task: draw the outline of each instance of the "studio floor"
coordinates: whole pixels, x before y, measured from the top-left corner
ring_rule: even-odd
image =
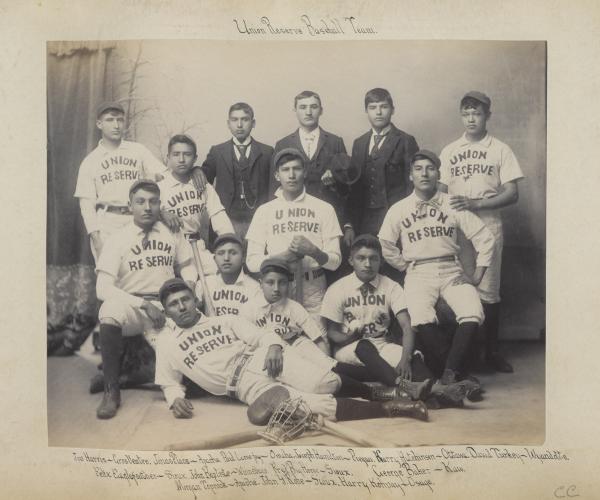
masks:
[[[193,400],[195,416],[188,420],[175,419],[167,408],[160,389],[153,387],[122,391],[122,405],[116,417],[107,421],[98,420],[94,414],[103,394],[89,395],[88,390],[89,380],[96,373],[100,355],[87,353],[66,358],[48,358],[48,438],[50,446],[136,450],[162,450],[169,444],[206,438],[258,428],[249,423],[246,416],[246,407],[238,402],[224,398],[205,396]],[[486,390],[483,401],[476,403],[467,402],[463,409],[430,410],[428,423],[402,418],[353,421],[340,424],[369,435],[378,443],[389,443],[388,446],[428,446],[457,444],[538,445],[543,443],[545,432],[545,349],[543,344],[535,342],[509,342],[503,347],[515,369],[515,374],[479,375]],[[321,433],[314,433],[289,443],[293,445],[314,445],[349,446],[349,441]],[[243,445],[247,447],[267,445],[261,438]]]

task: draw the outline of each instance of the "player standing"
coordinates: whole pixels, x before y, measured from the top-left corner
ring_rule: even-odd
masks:
[[[450,204],[450,197],[437,189],[440,163],[438,156],[427,150],[420,150],[414,156],[410,165],[410,178],[415,188],[411,195],[393,205],[384,219],[379,235],[386,261],[400,271],[407,270],[405,282],[406,298],[412,326],[418,329],[417,338],[419,348],[425,356],[425,361],[436,376],[441,376],[442,384],[449,384],[456,381],[473,337],[484,318],[482,306],[476,289],[492,259],[494,244],[493,235],[481,220],[471,212],[455,210]],[[477,266],[472,276],[465,274],[458,260],[457,230],[461,230],[473,244],[477,252]],[[441,295],[455,314],[458,326],[451,344],[438,327],[435,306]],[[397,245],[398,240],[402,249],[402,253]]]
[[[514,368],[498,353],[501,265],[503,242],[502,218],[499,209],[518,202],[518,180],[524,178],[520,166],[511,148],[491,135],[487,131],[487,123],[491,116],[491,101],[488,96],[478,91],[470,91],[464,95],[460,102],[460,113],[465,131],[462,137],[448,145],[442,151],[440,157],[441,162],[440,175],[441,188],[449,192],[451,206],[457,210],[469,210],[475,212],[483,221],[495,237],[495,250],[491,263],[477,288],[483,305],[485,316],[483,327],[485,338],[485,349],[484,358],[488,365],[500,372],[512,372]],[[467,244],[461,254],[461,258],[467,269],[472,268],[475,258],[471,247]]]

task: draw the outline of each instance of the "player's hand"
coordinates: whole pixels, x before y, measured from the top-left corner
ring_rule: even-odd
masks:
[[[103,246],[103,243],[99,231],[92,231],[94,232],[90,233],[90,238],[91,244],[94,249],[96,253],[96,256],[99,257]]]
[[[193,407],[192,403],[188,400],[183,398],[176,398],[171,408],[173,413],[176,418],[191,418],[193,415]]]
[[[412,378],[411,357],[403,353],[401,359],[397,367],[397,371],[399,375],[403,378],[407,380],[411,380]]]
[[[360,336],[362,334],[362,330],[364,326],[362,322],[358,319],[354,319],[349,323],[347,327],[348,331],[348,335],[356,336]]]
[[[291,325],[292,326],[287,326],[285,331],[286,332],[281,335],[282,339],[289,343],[291,343],[299,336],[304,332],[301,328]]]
[[[208,182],[204,173],[200,167],[194,167],[192,170],[192,180],[195,187],[198,192],[202,195],[204,192],[208,183]]]
[[[269,347],[264,363],[263,370],[267,370],[268,375],[272,378],[276,378],[281,372],[283,368],[283,361],[282,348],[280,345],[274,344]]]
[[[302,258],[302,256],[295,253],[288,249],[287,251],[281,252],[277,254],[271,255],[271,257],[276,257],[284,260],[288,263],[292,263],[296,262]]]
[[[171,232],[178,232],[183,226],[183,221],[176,215],[167,210],[161,210],[160,215],[160,220],[168,227]]]
[[[451,207],[459,211],[468,210],[472,211],[477,210],[477,203],[476,205],[477,200],[471,199],[467,197],[458,195],[450,196],[450,203]]]
[[[154,328],[158,330],[164,326],[165,322],[165,314],[160,309],[150,302],[145,300],[142,305],[140,309],[144,310],[152,322]]]
[[[344,230],[343,239],[343,243],[348,247],[350,247],[355,238],[355,232],[353,228],[351,227],[346,227]]]
[[[318,249],[312,242],[302,235],[298,235],[293,237],[292,241],[289,246],[289,250],[294,253],[303,256],[312,256]]]
[[[325,186],[331,186],[335,184],[335,180],[330,169],[327,169],[323,175],[322,174],[321,180]]]

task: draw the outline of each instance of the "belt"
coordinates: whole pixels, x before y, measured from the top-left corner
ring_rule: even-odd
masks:
[[[142,298],[145,300],[152,301],[159,301],[159,297],[158,293],[153,294],[153,293],[140,294],[138,293],[133,293],[134,296]]]
[[[409,263],[413,266],[416,266],[422,264],[431,263],[446,262],[455,261],[457,256],[453,255],[448,255],[446,256],[436,257],[416,260]]]
[[[252,357],[253,354],[249,353],[243,353],[235,360],[234,364],[234,368],[231,377],[227,380],[226,391],[227,396],[237,399],[237,385],[243,373],[245,368]]]
[[[120,214],[123,215],[131,215],[131,211],[129,207],[127,206],[116,206],[110,205],[98,204],[97,207],[107,212]]]
[[[324,275],[325,274],[323,269],[319,267],[319,269],[307,271],[308,272],[304,272],[304,279],[307,280],[316,279]]]

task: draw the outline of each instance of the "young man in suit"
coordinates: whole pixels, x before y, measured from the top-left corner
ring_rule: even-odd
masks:
[[[386,89],[375,88],[365,93],[365,110],[372,129],[354,141],[352,152],[352,164],[362,172],[359,180],[353,185],[348,202],[350,223],[344,223],[344,234],[354,237],[354,233],[377,235],[382,222],[389,207],[409,194],[412,186],[409,180],[410,160],[418,148],[415,138],[394,126],[391,120],[395,110],[391,95]]]
[[[232,135],[231,139],[221,144],[211,147],[202,168],[209,183],[213,184],[237,234],[243,239],[257,207],[266,202],[268,198],[269,174],[273,148],[252,139],[251,132],[255,125],[254,111],[248,104],[240,102],[232,105],[229,110],[227,125]]]
[[[336,154],[346,155],[346,149],[342,138],[327,131],[319,126],[320,115],[324,114],[320,96],[312,91],[303,91],[294,98],[294,109],[298,119],[299,127],[296,131],[278,141],[275,146],[275,153],[287,148],[294,148],[302,153],[306,170],[305,187],[307,193],[320,199],[332,205],[341,224],[346,224],[345,204],[349,189],[347,185],[337,180],[332,171],[332,160]],[[270,194],[274,193],[280,184],[275,178],[275,168],[272,164]]]

